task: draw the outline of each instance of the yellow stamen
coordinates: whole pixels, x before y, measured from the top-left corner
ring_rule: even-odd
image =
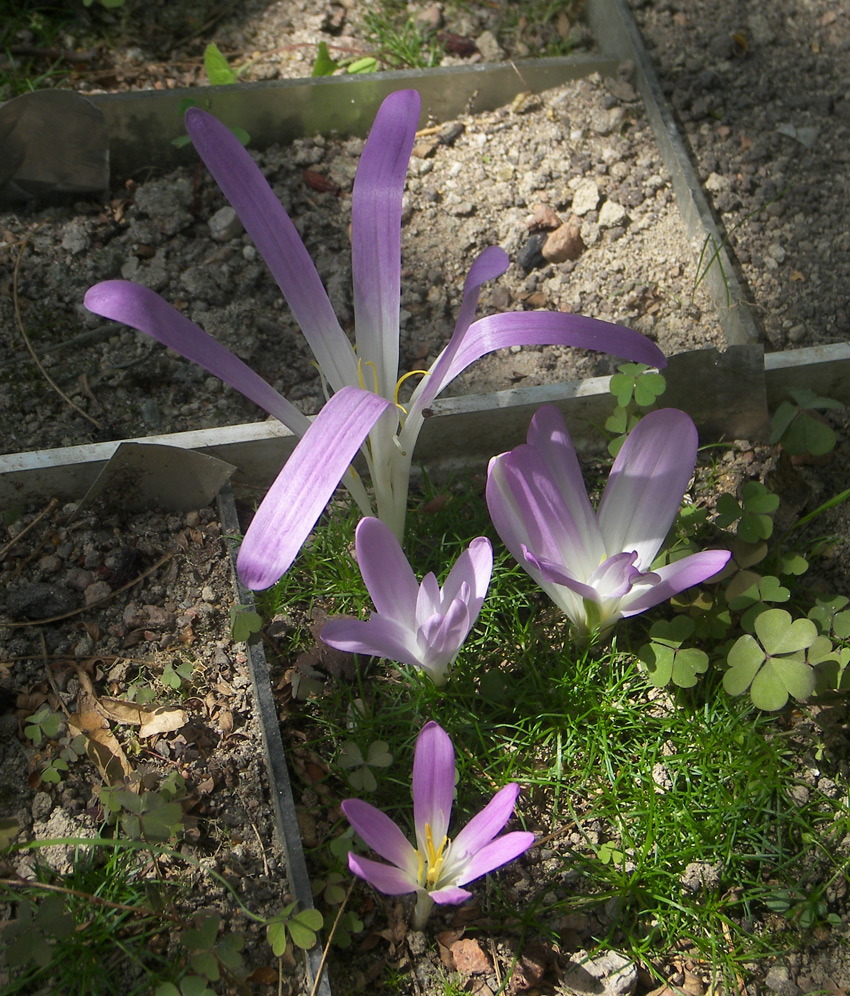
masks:
[[[372,367],[374,382],[374,393],[379,394],[379,390],[377,369],[375,363],[367,359],[364,364]],[[364,363],[362,358],[358,358],[358,375],[361,388],[366,391],[362,368]]]
[[[400,388],[406,379],[417,374],[424,376],[428,376],[428,371],[422,370],[412,370],[401,377],[397,382],[394,395],[394,403],[399,407],[403,407],[399,404],[398,400]],[[403,411],[407,412],[402,408]]]
[[[425,823],[426,848],[427,868],[423,856],[419,851],[419,880],[426,889],[431,890],[437,885],[445,860],[444,850],[449,843],[448,838],[444,836],[438,848],[434,847],[431,824]]]

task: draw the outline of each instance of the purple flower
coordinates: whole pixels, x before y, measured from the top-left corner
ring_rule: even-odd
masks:
[[[415,930],[423,927],[434,903],[456,905],[471,897],[471,893],[462,887],[516,858],[533,845],[534,835],[529,832],[513,832],[497,837],[513,812],[520,786],[509,783],[464,827],[453,841],[447,837],[455,785],[455,753],[450,737],[433,720],[424,726],[417,739],[413,771],[413,796],[416,849],[412,846],[398,825],[377,808],[361,800],[349,799],[342,802],[342,810],[357,833],[388,865],[349,852],[349,869],[388,896],[417,892],[417,901],[412,925]]]
[[[501,538],[517,560],[571,620],[580,638],[610,629],[621,617],[633,616],[716,574],[730,559],[728,550],[702,551],[653,570],[652,565],[677,514],[695,465],[698,440],[696,427],[688,415],[672,408],[647,414],[629,434],[614,463],[597,512],[593,510],[586,493],[576,453],[562,416],[554,406],[544,406],[533,416],[526,443],[490,461],[486,493],[490,515]]]
[[[483,537],[477,537],[456,561],[441,590],[433,573],[429,573],[419,585],[399,544],[389,528],[378,519],[366,517],[358,524],[355,541],[358,565],[377,611],[366,621],[341,618],[328,621],[321,633],[322,640],[337,649],[383,657],[424,669],[438,687],[443,684],[464,640],[478,617],[491,578],[493,559],[491,542]]]
[[[420,110],[419,93],[404,89],[388,96],[381,105],[361,157],[352,194],[351,237],[356,346],[352,346],[337,319],[318,272],[292,222],[248,152],[224,125],[197,107],[186,112],[186,126],[193,143],[262,254],[312,349],[329,392],[337,393],[347,386],[366,390],[396,406],[402,379],[398,372],[402,195]],[[466,280],[456,326],[449,343],[424,375],[396,421],[380,418],[362,436],[341,417],[325,418],[321,433],[312,433],[309,448],[320,466],[324,447],[333,436],[350,436],[364,455],[374,492],[374,508],[400,541],[403,535],[412,454],[426,411],[436,396],[469,365],[493,350],[518,345],[558,344],[598,350],[661,368],[666,362],[657,346],[637,332],[597,320],[559,312],[507,313],[473,321],[481,285],[505,272],[509,257],[500,247],[488,247],[474,260]],[[88,310],[142,330],[228,382],[302,438],[310,421],[247,366],[148,288],[117,279],[92,286],[84,299]],[[276,546],[300,547],[313,524],[304,521],[297,502],[284,506],[270,496],[270,516],[278,523],[275,532],[247,530],[241,561],[251,579],[243,578],[250,587],[267,587],[279,578],[280,565],[286,561]],[[365,516],[372,514],[373,504],[359,476],[352,471],[342,479]],[[329,496],[341,478],[326,468],[321,491]]]

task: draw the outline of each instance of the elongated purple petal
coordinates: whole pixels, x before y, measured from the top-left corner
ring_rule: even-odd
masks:
[[[595,512],[588,497],[577,455],[563,417],[556,407],[544,404],[532,417],[526,440],[540,455],[551,480],[564,500],[579,535],[588,549],[590,559],[598,563],[606,552],[599,529]]]
[[[84,299],[85,307],[94,313],[119,322],[144,332],[226,382],[300,436],[310,427],[310,420],[242,361],[149,288],[122,280],[108,280],[95,285],[88,290]]]
[[[377,395],[347,386],[330,398],[297,446],[264,499],[246,533],[238,555],[237,566],[240,577],[247,587],[256,590],[268,587],[280,578],[288,569],[363,441],[380,418],[395,418],[395,405]]]
[[[367,621],[340,618],[329,620],[322,629],[320,636],[325,643],[342,651],[379,657],[417,667],[423,667],[422,655],[412,630],[393,620],[374,615]]]
[[[418,629],[428,619],[435,614],[442,612],[442,599],[439,585],[433,572],[429,572],[423,579],[419,589],[413,625]]]
[[[411,399],[411,406],[418,410],[427,407],[456,374],[449,376],[453,363],[474,318],[481,287],[487,282],[501,275],[509,267],[509,258],[506,252],[498,246],[491,246],[482,251],[472,264],[465,281],[463,296],[454,331],[449,343],[432,366],[428,376],[423,380]]]
[[[532,567],[543,581],[566,588],[581,598],[597,602],[601,600],[600,592],[590,584],[575,577],[562,563],[553,561],[536,555],[523,545],[522,552],[523,556],[519,561],[521,565]]]
[[[647,591],[642,592],[633,599],[625,598],[621,608],[623,617],[632,616],[661,603],[676,594],[713,576],[725,566],[732,554],[724,549],[698,552],[666,566],[654,569],[653,573],[660,578],[660,582]]]
[[[628,436],[615,460],[598,509],[599,524],[608,552],[637,551],[637,566],[643,570],[649,569],[677,514],[695,465],[698,441],[697,431],[691,417],[676,409],[664,409],[651,412],[642,418]]]
[[[444,603],[458,597],[462,584],[467,583],[470,589],[467,601],[469,608],[469,623],[471,627],[476,621],[488,589],[492,573],[493,561],[493,553],[491,541],[485,537],[474,538],[469,546],[460,556],[452,567],[442,588],[442,598]]]
[[[357,364],[352,347],[340,326],[316,268],[293,223],[250,155],[225,125],[200,108],[190,108],[185,115],[186,128],[196,149],[241,220],[266,262],[289,305],[331,387],[337,391],[345,384],[357,384]]]
[[[497,869],[520,856],[534,844],[534,836],[532,832],[516,831],[504,835],[495,839],[472,856],[456,883],[461,886],[473,881],[488,873]]]
[[[455,781],[455,754],[451,739],[436,722],[430,721],[424,726],[417,740],[414,759],[412,784],[414,811],[414,821],[418,847],[421,853],[427,853],[426,825],[430,826],[434,846],[439,847],[442,840],[447,836],[453,800]]]
[[[392,619],[412,629],[414,624],[419,585],[397,539],[386,524],[374,517],[365,517],[357,526],[355,541],[358,563],[364,581],[378,613],[387,618]]]
[[[457,654],[470,629],[469,609],[466,603],[458,599],[450,604],[445,614],[438,613],[424,622],[421,628],[422,640],[428,648],[427,659],[435,667],[439,665],[444,668]]]
[[[416,90],[404,90],[390,94],[381,105],[360,158],[352,194],[352,263],[357,354],[365,362],[374,362],[378,377],[379,393],[393,399],[398,373],[402,194],[419,116],[421,100]]]
[[[354,829],[364,842],[380,856],[405,872],[415,880],[419,862],[415,850],[395,822],[383,812],[372,805],[359,799],[347,799],[341,803],[342,811]]]
[[[474,854],[487,844],[501,831],[512,815],[520,789],[518,784],[510,783],[498,791],[484,808],[470,820],[453,841],[452,846],[452,855],[457,854],[459,858]]]
[[[374,861],[349,852],[348,859],[348,865],[352,873],[365,880],[381,893],[388,895],[403,895],[418,890],[418,884],[415,879],[399,868]]]
[[[642,334],[627,328],[584,316],[559,312],[510,312],[481,318],[469,327],[449,368],[441,377],[439,391],[443,388],[472,363],[492,351],[517,345],[561,345],[600,351],[633,361],[660,368],[666,366],[666,360],[659,348]]]

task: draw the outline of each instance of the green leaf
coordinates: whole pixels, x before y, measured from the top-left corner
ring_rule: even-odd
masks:
[[[374,775],[368,766],[364,765],[352,771],[348,779],[351,786],[356,791],[374,792],[377,787],[377,781]]]
[[[323,916],[317,909],[308,909],[300,912],[291,918],[289,922],[289,931],[293,942],[296,946],[305,950],[313,947],[316,943],[317,938],[316,933],[323,926]]]
[[[762,484],[756,481],[748,481],[743,486],[741,490],[743,508],[748,512],[762,514],[769,514],[775,512],[779,504],[779,496],[771,492]]]
[[[250,134],[243,128],[239,126],[233,126],[229,129],[243,147],[247,147],[250,144],[251,138]]]
[[[341,745],[337,761],[340,767],[345,768],[352,768],[360,766],[365,762],[361,751],[358,745],[352,741],[346,741]]]
[[[819,396],[814,392],[807,388],[789,387],[788,392],[802,409],[835,410],[840,410],[844,408],[844,404],[837,400],[823,396]]]
[[[778,444],[792,423],[799,413],[798,407],[787,401],[783,401],[778,407],[771,419],[771,430],[769,440],[772,445]]]
[[[215,86],[232,84],[238,82],[238,76],[231,68],[227,60],[215,44],[212,43],[206,46],[203,57],[205,70],[210,83]]]
[[[375,57],[367,56],[353,62],[347,67],[346,72],[350,74],[364,74],[376,72],[378,68],[378,61]]]
[[[183,996],[216,996],[215,992],[210,990],[206,983],[205,979],[198,976],[187,975],[181,981],[180,991]]]
[[[216,947],[215,951],[218,958],[229,970],[234,971],[242,964],[242,960],[241,952],[244,947],[245,941],[244,935],[238,931],[234,931],[225,935]]]
[[[240,643],[246,642],[252,634],[259,633],[262,628],[262,618],[257,612],[245,610],[231,610],[231,631],[234,641]]]
[[[174,984],[170,982],[163,982],[158,985],[154,992],[154,996],[180,996],[180,992]]]
[[[626,432],[628,424],[628,410],[624,407],[618,406],[605,422],[604,425],[605,429],[616,434],[621,434]]]
[[[331,76],[337,68],[338,63],[331,58],[327,44],[323,41],[320,41],[318,47],[318,54],[313,66],[311,77],[320,77]]]
[[[65,910],[65,900],[63,896],[56,894],[45,896],[40,905],[34,920],[35,925],[44,933],[56,939],[61,939],[69,937],[75,932],[76,926],[74,917]]]
[[[267,939],[272,949],[273,953],[276,957],[282,957],[285,952],[287,944],[287,925],[285,921],[276,919],[267,924]]]
[[[628,406],[633,396],[635,385],[635,378],[624,373],[620,372],[611,376],[609,384],[609,392],[616,398],[618,407],[624,409]]]
[[[808,568],[808,562],[804,557],[797,553],[790,552],[781,554],[777,567],[778,573],[789,576],[800,576],[806,572]]]
[[[726,528],[742,516],[743,510],[732,494],[723,492],[718,498],[716,504],[716,524],[721,528]]]
[[[193,954],[190,958],[190,963],[194,971],[210,982],[214,982],[220,980],[220,971],[217,959],[213,953],[205,950]]]
[[[756,707],[765,711],[776,711],[785,705],[790,695],[799,700],[807,699],[813,692],[815,687],[815,672],[804,661],[792,656],[786,657],[770,658],[755,677],[750,688],[750,695],[753,703]]]
[[[208,951],[213,948],[219,930],[220,920],[218,914],[211,914],[204,917],[195,929],[184,931],[181,938],[183,943],[187,948]]]
[[[766,653],[772,656],[793,653],[805,650],[814,642],[817,636],[817,628],[811,620],[802,618],[792,621],[791,614],[782,609],[771,609],[759,616],[755,622],[755,631]]]
[[[747,634],[738,638],[726,657],[729,668],[724,675],[723,684],[725,691],[732,696],[738,696],[748,689],[764,662],[765,658],[763,649],[752,635]]]
[[[389,751],[387,742],[382,741],[375,741],[368,748],[366,763],[371,766],[382,768],[387,767],[392,764],[393,756]]]
[[[756,543],[761,540],[769,538],[773,531],[773,522],[769,515],[745,512],[738,525],[737,530],[738,535],[748,543]]]
[[[636,403],[641,407],[648,407],[654,404],[659,396],[666,390],[666,382],[664,377],[659,373],[646,372],[635,380],[634,395]]]
[[[662,642],[674,647],[678,647],[693,634],[695,624],[693,620],[686,616],[678,616],[669,621],[661,620],[654,623],[650,630],[650,636],[654,642]]]

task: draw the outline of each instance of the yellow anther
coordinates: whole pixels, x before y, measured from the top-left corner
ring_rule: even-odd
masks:
[[[431,824],[425,823],[427,869],[421,852],[419,856],[420,865],[419,870],[419,881],[422,882],[423,870],[425,874],[424,887],[430,889],[437,885],[445,859],[443,852],[448,843],[448,839],[444,836],[438,848],[434,848]]]

